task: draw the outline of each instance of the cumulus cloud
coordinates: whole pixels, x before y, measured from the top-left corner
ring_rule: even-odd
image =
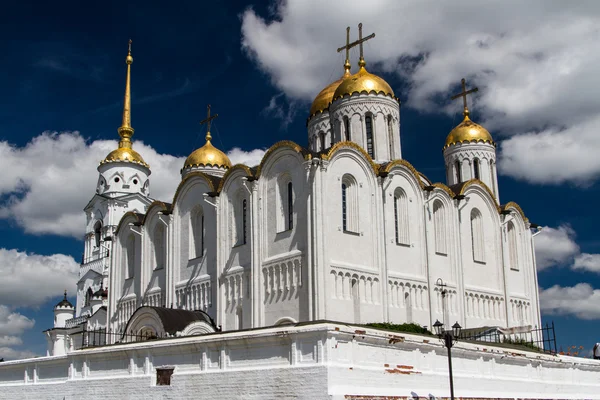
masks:
[[[333,51],[344,43],[346,25],[352,25],[352,40],[357,38],[357,22],[364,22],[365,35],[376,30],[377,37],[365,45],[366,59],[372,71],[398,75],[404,82],[403,104],[422,111],[456,113],[461,105],[447,102],[462,77],[480,88],[474,108],[474,116],[492,130],[498,140],[501,134],[515,137],[500,147],[500,172],[532,182],[557,184],[567,181],[578,183],[597,178],[600,173],[600,162],[590,156],[600,151],[600,141],[595,134],[600,128],[596,110],[600,108],[600,98],[596,94],[600,85],[600,77],[596,71],[600,58],[595,46],[600,38],[600,2],[586,2],[575,5],[541,0],[490,2],[467,0],[440,3],[432,0],[376,0],[369,2],[342,0],[323,2],[319,0],[289,0],[276,2],[272,16],[260,16],[251,8],[242,14],[242,47],[271,80],[289,99],[310,101],[327,84],[341,75],[342,56]]]
[[[34,353],[14,349],[12,346],[18,346],[22,344],[22,340],[20,336],[25,331],[32,328],[35,324],[35,321],[23,315],[13,311],[8,307],[4,305],[0,305],[0,358],[11,359],[26,357],[30,357],[34,355]]]
[[[581,270],[599,273],[600,271],[600,254],[595,254],[583,253],[576,256],[571,269],[577,270]]]
[[[555,315],[574,315],[579,318],[588,320],[600,318],[600,309],[598,305],[600,301],[600,289],[593,289],[588,283],[579,283],[571,287],[563,287],[556,285],[540,291],[540,304],[541,310],[544,314]]]
[[[562,225],[557,228],[548,227],[544,227],[540,233],[535,238],[535,249],[537,266],[538,272],[552,266],[563,265],[570,263],[575,255],[579,254],[580,250],[579,246],[575,243],[575,231],[568,225]]]
[[[118,146],[115,140],[98,140],[89,142],[77,132],[45,132],[32,139],[25,147],[17,147],[5,141],[0,144],[0,218],[13,220],[28,233],[37,234],[44,234],[48,233],[82,238],[85,224],[84,207],[94,194],[98,173],[96,169],[100,160]],[[180,180],[180,170],[185,158],[160,153],[142,142],[136,141],[134,147],[150,165],[152,170],[150,191],[153,198],[170,201]],[[233,162],[258,163],[265,151],[261,150],[244,151],[235,147],[229,154]]]
[[[12,307],[35,307],[41,305],[50,298],[60,295],[64,289],[74,287],[78,279],[79,265],[71,256],[57,254],[46,256],[21,252],[16,250],[0,249],[0,291],[0,303]],[[10,333],[2,330],[0,321],[0,335]],[[2,314],[0,310],[0,318]]]
[[[240,148],[235,147],[227,153],[227,155],[232,163],[233,164],[244,164],[251,167],[258,165],[261,161],[264,155],[265,151],[264,149],[255,149],[247,152],[240,149]]]

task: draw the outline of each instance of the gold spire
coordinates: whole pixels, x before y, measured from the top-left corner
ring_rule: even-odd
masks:
[[[134,132],[134,130],[131,126],[131,106],[130,83],[130,77],[131,65],[133,62],[133,58],[131,55],[131,47],[132,39],[129,40],[128,54],[126,58],[127,69],[126,80],[126,85],[124,97],[124,103],[122,121],[122,125],[118,130],[121,140],[119,143],[119,148],[131,148],[131,141],[130,139]]]
[[[148,164],[146,164],[141,155],[132,149],[132,145],[131,138],[134,134],[134,130],[131,126],[131,101],[130,86],[131,65],[133,62],[133,58],[131,54],[131,46],[132,40],[129,39],[128,54],[126,58],[127,69],[126,78],[126,85],[124,97],[124,102],[122,120],[122,125],[117,129],[120,137],[118,148],[110,153],[100,164],[123,161],[137,163],[149,168]]]
[[[451,97],[451,101],[461,97],[463,98],[463,114],[464,118],[462,122],[451,131],[447,137],[444,148],[445,149],[457,143],[468,143],[472,142],[479,143],[488,143],[496,146],[491,135],[485,128],[471,120],[469,116],[470,114],[467,104],[467,95],[478,91],[477,87],[466,91],[466,81],[464,78],[461,80],[462,92]]]

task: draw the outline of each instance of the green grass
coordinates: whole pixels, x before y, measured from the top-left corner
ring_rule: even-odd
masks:
[[[420,334],[433,335],[428,329],[424,328],[417,324],[413,323],[396,324],[388,323],[369,323],[364,326],[373,328],[399,332]]]

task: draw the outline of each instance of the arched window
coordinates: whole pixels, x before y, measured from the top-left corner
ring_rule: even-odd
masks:
[[[278,179],[276,191],[276,200],[278,213],[277,214],[277,232],[284,232],[293,228],[293,187],[290,176],[285,174]]]
[[[490,175],[492,184],[492,188],[493,192],[496,196],[498,196],[497,192],[495,175],[494,166],[494,160],[490,160],[489,162],[490,168]]]
[[[397,188],[394,194],[394,210],[395,232],[396,244],[410,245],[409,230],[409,223],[408,200],[405,192],[401,188]]]
[[[368,115],[366,117],[365,115],[365,120],[366,138],[367,152],[373,160],[375,158],[374,151],[373,129],[372,116]]]
[[[391,115],[388,115],[387,122],[388,128],[388,132],[389,152],[389,159],[393,159],[394,140],[393,125],[393,119]]]
[[[190,247],[189,245],[190,253],[190,259],[198,258],[203,256],[204,250],[204,230],[204,217],[203,208],[199,205],[190,213]]]
[[[91,287],[88,287],[88,289],[86,293],[84,305],[85,307],[90,306],[90,303],[93,296],[93,291]]]
[[[288,229],[293,229],[293,189],[292,182],[288,182],[287,189],[287,211]]]
[[[321,151],[325,149],[326,147],[326,136],[325,132],[320,132],[319,134],[320,140],[320,144],[321,148],[320,149]]]
[[[456,183],[458,183],[462,182],[461,166],[461,162],[458,160],[456,160],[455,165],[455,171]]]
[[[350,121],[348,117],[344,117],[344,123],[345,139],[346,141],[350,141],[351,140],[351,136]]]
[[[485,262],[485,240],[482,215],[477,209],[473,209],[470,216],[471,226],[472,245],[473,257],[474,261],[479,262]]]
[[[509,268],[515,270],[519,270],[518,257],[518,236],[516,228],[512,221],[507,224],[507,235],[509,262]]]
[[[125,252],[126,258],[125,262],[126,266],[126,279],[132,278],[134,277],[135,261],[135,239],[134,234],[130,234],[126,241],[126,245]]]
[[[447,227],[444,206],[440,200],[435,200],[433,206],[434,227],[435,235],[435,249],[436,253],[443,254],[447,254]]]
[[[247,199],[243,199],[242,201],[241,208],[241,221],[240,228],[241,228],[239,232],[238,241],[239,244],[246,244],[247,240]]]
[[[342,217],[343,231],[347,232],[358,233],[358,197],[356,181],[351,175],[345,175],[342,180]]]
[[[101,239],[102,231],[102,225],[101,221],[97,221],[94,226],[94,230],[95,246],[97,248],[99,248],[101,243],[102,237]]]
[[[473,161],[473,167],[474,173],[473,175],[475,179],[480,179],[480,163],[479,159],[475,158]]]
[[[155,269],[160,269],[165,267],[165,258],[165,229],[162,222],[158,221],[153,234],[154,255],[155,259]]]

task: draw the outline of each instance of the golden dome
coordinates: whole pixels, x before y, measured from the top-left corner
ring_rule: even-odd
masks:
[[[362,65],[358,72],[344,79],[342,83],[336,89],[333,96],[333,100],[355,93],[360,93],[364,92],[369,93],[373,92],[380,93],[394,97],[394,92],[387,82],[379,76],[369,73]]]
[[[135,151],[131,148],[124,147],[120,147],[108,154],[106,158],[99,164],[114,162],[129,162],[139,164],[149,168],[149,166],[143,159],[140,154]]]
[[[231,162],[225,153],[214,147],[211,143],[211,138],[210,133],[207,136],[207,140],[205,145],[191,153],[184,163],[184,169],[189,167],[200,166],[209,166],[227,168],[231,168]]]
[[[312,104],[310,110],[310,116],[312,116],[327,109],[332,101],[335,92],[338,87],[343,81],[345,77],[342,77],[327,86],[317,95]]]
[[[449,133],[446,140],[444,148],[446,148],[457,143],[468,142],[482,142],[491,144],[495,146],[495,144],[490,133],[482,126],[470,120],[467,109],[467,111],[465,111],[464,120]]]

